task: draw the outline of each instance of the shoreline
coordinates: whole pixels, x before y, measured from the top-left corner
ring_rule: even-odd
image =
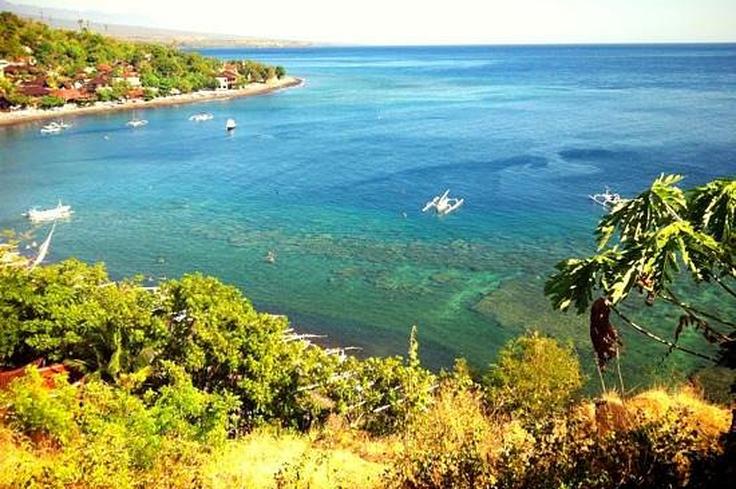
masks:
[[[279,90],[299,86],[304,83],[304,79],[287,76],[279,80],[263,84],[255,83],[244,88],[224,91],[209,90],[157,98],[148,101],[140,100],[133,100],[120,103],[110,102],[97,102],[91,106],[81,107],[74,105],[69,105],[54,109],[25,109],[13,112],[0,112],[0,127],[63,117],[138,109],[143,108],[160,107],[218,100],[222,100],[267,94]]]

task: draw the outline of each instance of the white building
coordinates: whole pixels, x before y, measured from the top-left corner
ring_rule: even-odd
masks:
[[[228,78],[223,76],[219,76],[215,78],[218,83],[217,90],[228,90],[229,88]]]

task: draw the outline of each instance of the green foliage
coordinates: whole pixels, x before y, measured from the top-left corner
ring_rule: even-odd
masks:
[[[32,436],[47,437],[58,442],[65,443],[74,433],[73,409],[75,405],[75,399],[76,389],[67,384],[63,376],[57,377],[58,388],[50,389],[45,383],[43,378],[35,367],[28,367],[24,376],[13,380],[7,390],[0,390],[0,419],[14,429]]]
[[[113,68],[112,75],[119,78],[129,68],[137,71],[143,87],[157,89],[146,93],[148,97],[167,95],[174,89],[184,93],[217,87],[215,78],[223,66],[219,60],[205,57],[197,53],[182,51],[173,46],[159,44],[126,42],[103,36],[84,29],[73,31],[52,28],[42,23],[23,19],[9,12],[2,12],[0,19],[0,59],[19,60],[32,56],[36,62],[36,66],[48,75],[49,86],[55,86],[57,82],[65,77],[75,77],[87,68],[97,68],[104,64]],[[286,71],[253,61],[237,61],[233,63],[247,82],[264,81],[275,76],[283,76]],[[98,100],[105,101],[124,99],[129,87],[120,82],[113,83],[112,90],[102,90],[97,93]],[[28,101],[15,94],[5,94],[14,105],[26,105]],[[46,108],[55,106],[48,99],[41,107]]]
[[[543,417],[547,414],[565,408],[582,386],[582,377],[577,356],[571,345],[561,345],[554,339],[542,336],[537,332],[532,332],[509,342],[499,353],[496,363],[492,364],[484,380],[490,405],[494,409],[503,412],[509,412],[531,419]]]
[[[721,350],[720,364],[736,369],[736,323],[728,315],[728,307],[736,307],[736,238],[733,231],[736,224],[736,179],[722,178],[686,191],[677,187],[683,178],[678,175],[660,175],[649,188],[634,198],[620,201],[599,223],[596,229],[598,252],[591,257],[568,259],[556,265],[557,272],[546,282],[545,291],[555,308],[566,310],[573,304],[579,314],[584,312],[596,296],[603,296],[614,311],[628,299],[641,293],[646,296],[646,304],[652,306],[658,299],[682,311],[674,330],[675,343],[663,340],[625,317],[620,318],[649,337],[670,345],[670,350],[680,347],[676,343],[684,328],[695,327],[708,342],[718,345]],[[687,278],[691,279],[689,291],[704,285],[711,285],[711,293],[720,299],[722,308],[706,310],[679,295]],[[703,357],[700,353],[685,349],[690,353]]]
[[[65,100],[59,97],[53,96],[48,95],[41,98],[38,103],[39,107],[43,109],[47,109],[64,106]]]
[[[675,185],[683,178],[677,175],[662,175],[654,181],[650,188],[634,198],[622,201],[602,218],[596,230],[599,253],[588,258],[564,260],[557,265],[557,272],[546,284],[545,291],[556,308],[564,310],[573,304],[579,313],[584,311],[598,292],[615,304],[622,302],[633,290],[646,290],[652,300],[668,290],[684,267],[696,282],[714,280],[736,275],[733,257],[736,249],[731,231],[736,213],[736,185],[732,179],[720,179],[685,193]],[[618,239],[611,244],[613,237]]]
[[[240,401],[230,393],[220,394],[209,394],[194,387],[190,378],[181,367],[166,361],[164,365],[169,382],[156,391],[147,391],[145,398],[152,406],[151,411],[158,433],[177,437],[205,442],[211,445],[216,445],[224,442],[235,419],[231,415],[238,407]]]

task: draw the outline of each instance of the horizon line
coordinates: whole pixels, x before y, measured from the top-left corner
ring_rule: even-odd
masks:
[[[406,44],[392,43],[380,44],[321,42],[301,41],[307,44],[303,46],[265,46],[261,47],[255,46],[251,47],[225,46],[207,46],[202,49],[255,49],[259,50],[272,49],[292,49],[329,48],[423,48],[430,47],[434,48],[471,47],[582,47],[605,46],[613,47],[620,46],[655,46],[700,45],[736,45],[736,39],[727,41],[627,41],[605,42],[519,42],[497,43],[473,43],[441,44],[432,43],[422,44]],[[184,46],[190,49],[195,49],[196,44],[192,46]]]

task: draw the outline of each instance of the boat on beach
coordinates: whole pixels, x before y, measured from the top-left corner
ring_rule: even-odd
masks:
[[[446,215],[458,209],[464,202],[464,198],[453,198],[449,197],[449,188],[440,196],[436,196],[431,200],[426,203],[421,212],[426,212],[432,209],[434,209],[438,215]]]
[[[200,113],[192,115],[189,118],[190,121],[198,122],[202,122],[212,120],[214,117],[214,115],[210,113]]]
[[[233,118],[229,118],[226,122],[226,131],[232,131],[237,127],[237,123],[236,122]]]
[[[27,211],[26,216],[33,222],[40,222],[53,221],[62,218],[70,217],[73,212],[70,205],[63,205],[60,200],[56,207],[48,209],[43,209],[39,210],[35,208],[32,208]]]
[[[622,201],[621,196],[617,193],[613,193],[607,186],[603,193],[589,195],[589,198],[594,202],[608,209],[609,209],[617,204]]]

